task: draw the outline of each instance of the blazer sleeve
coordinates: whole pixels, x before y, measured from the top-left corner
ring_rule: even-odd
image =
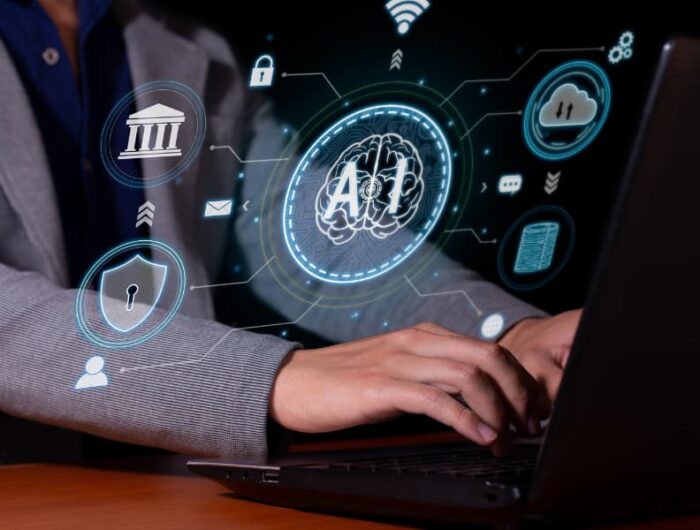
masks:
[[[240,331],[211,321],[177,317],[155,338],[139,346],[121,350],[98,349],[82,335],[75,322],[74,309],[76,291],[60,288],[38,273],[22,271],[0,264],[0,410],[11,415],[131,443],[149,445],[183,453],[211,456],[260,456],[266,453],[268,402],[271,388],[281,363],[296,344],[271,336]],[[84,372],[85,363],[93,354],[105,358],[104,374],[108,377],[108,386],[75,391],[75,384]],[[121,372],[122,367],[144,366],[180,362],[164,368]],[[87,319],[102,318],[96,314],[88,314]],[[93,291],[85,296],[97,296]]]

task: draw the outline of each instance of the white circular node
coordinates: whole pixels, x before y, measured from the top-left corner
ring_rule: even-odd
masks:
[[[85,371],[89,374],[94,375],[100,373],[103,369],[105,363],[103,357],[99,356],[92,356],[87,362],[85,366]]]
[[[406,34],[408,31],[410,26],[409,25],[407,22],[401,22],[398,26],[398,32],[401,34]]]
[[[501,314],[497,313],[488,316],[483,322],[481,326],[481,334],[483,338],[488,339],[492,339],[499,335],[503,330],[505,323],[504,317]]]

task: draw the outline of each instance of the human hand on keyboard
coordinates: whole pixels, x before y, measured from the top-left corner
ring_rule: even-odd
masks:
[[[424,414],[452,427],[461,434],[480,445],[490,447],[497,455],[508,451],[510,443],[510,423],[514,424],[521,433],[535,435],[540,432],[540,420],[548,416],[550,407],[549,401],[539,385],[510,352],[501,346],[460,336],[434,324],[423,324],[412,328],[325,348],[294,351],[279,372],[270,400],[270,416],[281,425],[289,429],[307,433],[332,431],[363,424],[385,421],[403,413]]]
[[[547,392],[549,399],[553,402],[556,396],[581,316],[581,310],[565,312],[549,318],[527,319],[517,324],[501,339],[500,344],[510,351]]]

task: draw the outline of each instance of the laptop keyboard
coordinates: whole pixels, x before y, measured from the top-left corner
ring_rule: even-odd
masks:
[[[379,474],[419,475],[459,479],[464,478],[479,479],[507,483],[529,479],[534,471],[539,447],[534,444],[517,445],[512,455],[500,458],[496,458],[488,451],[478,447],[466,447],[447,452],[438,452],[392,457],[384,457],[365,460],[357,460],[298,466],[299,467],[345,472]]]

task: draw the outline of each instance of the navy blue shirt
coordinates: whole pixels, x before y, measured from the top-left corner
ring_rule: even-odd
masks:
[[[110,176],[101,163],[99,147],[101,129],[111,109],[132,87],[123,35],[112,12],[110,0],[79,0],[79,73],[75,76],[56,27],[37,0],[0,0],[0,37],[6,46],[25,87],[43,138],[59,204],[72,285],[77,285],[86,271],[98,257],[122,241],[145,236],[144,230],[134,228],[138,206],[144,202],[143,191],[123,186]],[[128,132],[123,128],[114,131],[114,141],[126,146]],[[130,174],[140,175],[138,161],[132,161],[134,166],[129,169]]]

